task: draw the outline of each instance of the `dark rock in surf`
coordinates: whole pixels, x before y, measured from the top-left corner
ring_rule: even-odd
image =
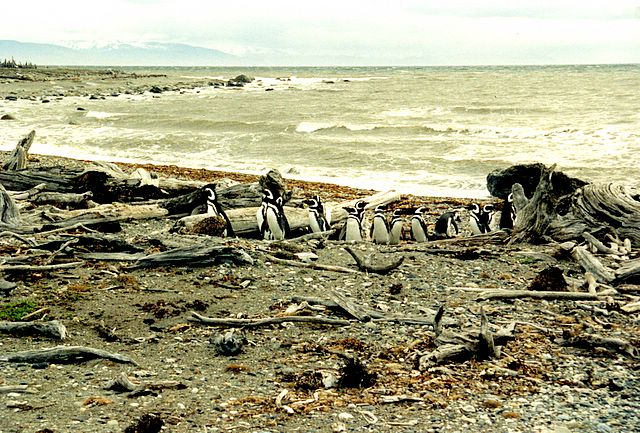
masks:
[[[163,89],[158,86],[153,85],[149,90],[150,93],[153,93],[158,94],[163,93]]]
[[[232,79],[228,80],[226,85],[229,87],[242,87],[246,84],[248,84],[255,80],[253,79],[255,78],[242,74],[241,74]]]
[[[6,114],[1,117],[0,116],[0,120],[16,120],[16,119],[13,115],[9,114]]]
[[[546,165],[540,163],[535,163],[533,164],[526,164],[514,165],[505,169],[498,169],[493,171],[487,175],[487,189],[492,196],[505,199],[511,191],[512,185],[518,183],[522,185],[526,196],[531,199],[539,182],[541,174]],[[559,171],[554,171],[552,179],[553,190],[556,197],[564,196],[572,193],[577,189],[587,184],[587,182],[569,176]]]
[[[237,76],[232,80],[239,83],[248,84],[252,82],[255,78],[242,74]]]

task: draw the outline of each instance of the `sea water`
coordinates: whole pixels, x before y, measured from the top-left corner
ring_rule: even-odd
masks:
[[[423,195],[474,197],[487,196],[485,176],[492,170],[519,163],[539,162],[558,165],[558,169],[588,181],[617,181],[639,186],[640,146],[640,65],[585,65],[577,66],[293,68],[157,68],[152,71],[180,78],[190,77],[231,78],[242,72],[257,79],[242,89],[211,86],[180,92],[109,97],[103,100],[90,100],[86,97],[66,97],[47,104],[25,100],[0,102],[4,111],[11,110],[19,120],[0,124],[0,146],[9,151],[21,136],[35,128],[38,137],[31,152],[83,158],[156,163],[251,173],[260,173],[275,167],[287,177]],[[141,71],[135,68],[118,68],[128,71]]]

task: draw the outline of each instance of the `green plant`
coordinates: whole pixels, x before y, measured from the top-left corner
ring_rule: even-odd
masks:
[[[17,321],[21,320],[24,316],[36,310],[37,305],[34,301],[28,300],[22,300],[13,302],[0,306],[0,320],[13,321]]]

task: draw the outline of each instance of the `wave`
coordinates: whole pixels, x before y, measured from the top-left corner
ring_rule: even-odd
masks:
[[[87,111],[85,115],[86,118],[105,119],[121,116],[123,114],[121,113],[112,113],[97,111]]]

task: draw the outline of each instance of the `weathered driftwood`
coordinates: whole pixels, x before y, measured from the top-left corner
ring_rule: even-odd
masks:
[[[509,243],[520,242],[539,242],[546,232],[547,228],[556,215],[555,206],[553,200],[552,187],[552,176],[556,166],[555,164],[542,170],[539,182],[533,196],[517,214],[511,238]],[[514,201],[521,203],[525,201],[527,197],[520,197],[521,192],[520,188],[512,189],[514,196]]]
[[[597,281],[604,283],[611,283],[615,278],[615,274],[612,270],[604,266],[595,256],[590,253],[582,246],[576,246],[571,253],[572,257],[582,266],[584,270],[591,273],[595,277]]]
[[[5,272],[48,272],[63,269],[68,269],[78,267],[84,265],[84,262],[70,262],[66,263],[55,264],[45,265],[0,265],[0,271]]]
[[[510,242],[540,242],[550,238],[561,241],[585,238],[600,250],[608,250],[602,243],[597,243],[597,236],[612,233],[621,239],[629,238],[634,245],[640,243],[640,194],[633,188],[618,184],[583,184],[576,183],[569,185],[564,181],[560,182],[556,180],[561,174],[555,172],[555,165],[543,169],[535,192],[529,200],[520,184],[513,184],[512,191],[515,206],[518,211]]]
[[[0,183],[0,222],[6,225],[11,226],[18,226],[21,222],[20,214],[15,202],[11,195],[6,191],[4,187]]]
[[[449,330],[444,330],[437,334],[435,342],[437,348],[429,353],[421,355],[418,360],[419,370],[423,371],[435,365],[447,362],[463,361],[470,358],[483,359],[491,359],[500,356],[499,346],[503,345],[509,340],[514,338],[515,325],[512,321],[508,327],[498,329],[496,332],[492,332],[487,318],[483,310],[481,308],[481,325],[479,330],[474,329],[460,333],[455,333]]]
[[[267,255],[266,259],[274,263],[290,266],[304,268],[336,272],[345,273],[359,273],[356,270],[349,268],[338,266],[330,265],[326,265],[318,263],[312,262],[304,262],[295,260],[281,259],[271,255]]]
[[[7,171],[11,171],[22,170],[27,167],[28,157],[28,153],[31,146],[34,140],[35,136],[35,132],[33,129],[27,136],[23,138],[17,143],[16,147],[10,156],[8,161],[3,165],[3,169]]]
[[[305,302],[311,305],[321,305],[331,309],[351,316],[355,318],[357,317],[348,311],[350,309],[365,320],[370,320],[374,322],[391,322],[411,325],[432,326],[433,328],[438,312],[428,312],[432,316],[418,317],[396,316],[383,313],[382,311],[371,308],[363,304],[359,305],[354,302],[349,300],[342,294],[340,297],[330,296],[331,299],[324,299],[313,297],[299,296],[295,296],[291,299],[296,303]],[[442,324],[452,325],[457,322],[453,319],[440,317]],[[356,310],[352,310],[355,306]],[[343,302],[345,299],[347,303]]]
[[[359,269],[364,272],[380,274],[384,275],[399,267],[404,261],[404,255],[390,263],[384,264],[372,264],[370,258],[363,258],[350,247],[346,245],[345,249],[354,259]]]
[[[139,388],[140,386],[135,384],[131,382],[126,373],[123,372],[114,379],[107,383],[104,389],[109,390],[116,392],[131,392]]]
[[[481,292],[476,298],[476,300],[507,299],[521,299],[528,298],[535,299],[554,300],[595,301],[603,299],[607,294],[603,293],[596,295],[590,293],[576,292],[535,291],[527,290],[487,290]]]
[[[372,318],[367,308],[358,303],[353,302],[345,296],[334,290],[329,292],[329,299],[335,303],[343,311],[352,317],[359,321],[368,321]]]
[[[615,271],[616,282],[637,283],[636,284],[640,283],[640,259],[635,259],[625,262],[620,268]]]
[[[4,333],[19,336],[39,336],[58,340],[62,340],[66,339],[67,335],[66,327],[60,322],[56,320],[46,322],[14,322],[0,321],[0,333]]]
[[[167,251],[148,255],[138,260],[128,268],[131,269],[168,266],[208,266],[226,263],[240,265],[253,264],[253,260],[243,249],[218,245],[206,246],[208,245],[195,245],[186,247],[178,248]]]
[[[586,333],[569,330],[563,332],[563,337],[560,344],[575,347],[589,349],[600,347],[615,351],[631,357],[636,358],[639,356],[638,349],[630,342],[620,338],[606,337],[596,334]]]
[[[105,351],[105,350],[81,346],[55,346],[57,347],[0,354],[0,362],[32,363],[30,364],[41,363],[81,363],[96,359],[105,359],[120,363],[126,363],[138,365],[133,359],[127,356]]]
[[[590,184],[581,188],[573,195],[571,205],[568,212],[557,217],[549,226],[548,234],[557,240],[561,241],[580,238],[585,231],[593,235],[614,232],[620,239],[629,238],[633,245],[640,245],[640,194],[631,187],[620,184],[607,183],[609,184]]]
[[[297,323],[305,323],[320,324],[336,326],[347,326],[351,324],[348,320],[334,319],[322,317],[298,316],[272,317],[257,319],[212,318],[203,316],[195,312],[191,312],[192,317],[189,318],[190,321],[211,326],[234,327],[257,327],[266,326],[288,322]]]
[[[7,171],[0,171],[0,183],[7,189],[13,191],[25,191],[35,187],[41,184],[46,184],[46,191],[63,192],[77,192],[75,182],[77,177],[81,174],[82,170],[59,167],[52,167],[47,169],[33,170]]]
[[[88,206],[88,202],[92,197],[92,193],[90,191],[82,193],[72,193],[50,192],[40,192],[29,198],[29,201],[35,205],[43,205],[50,204],[59,208],[66,209],[86,209]]]
[[[26,200],[32,197],[41,192],[46,190],[48,184],[44,183],[41,183],[25,191],[10,191],[9,194],[16,200]]]

